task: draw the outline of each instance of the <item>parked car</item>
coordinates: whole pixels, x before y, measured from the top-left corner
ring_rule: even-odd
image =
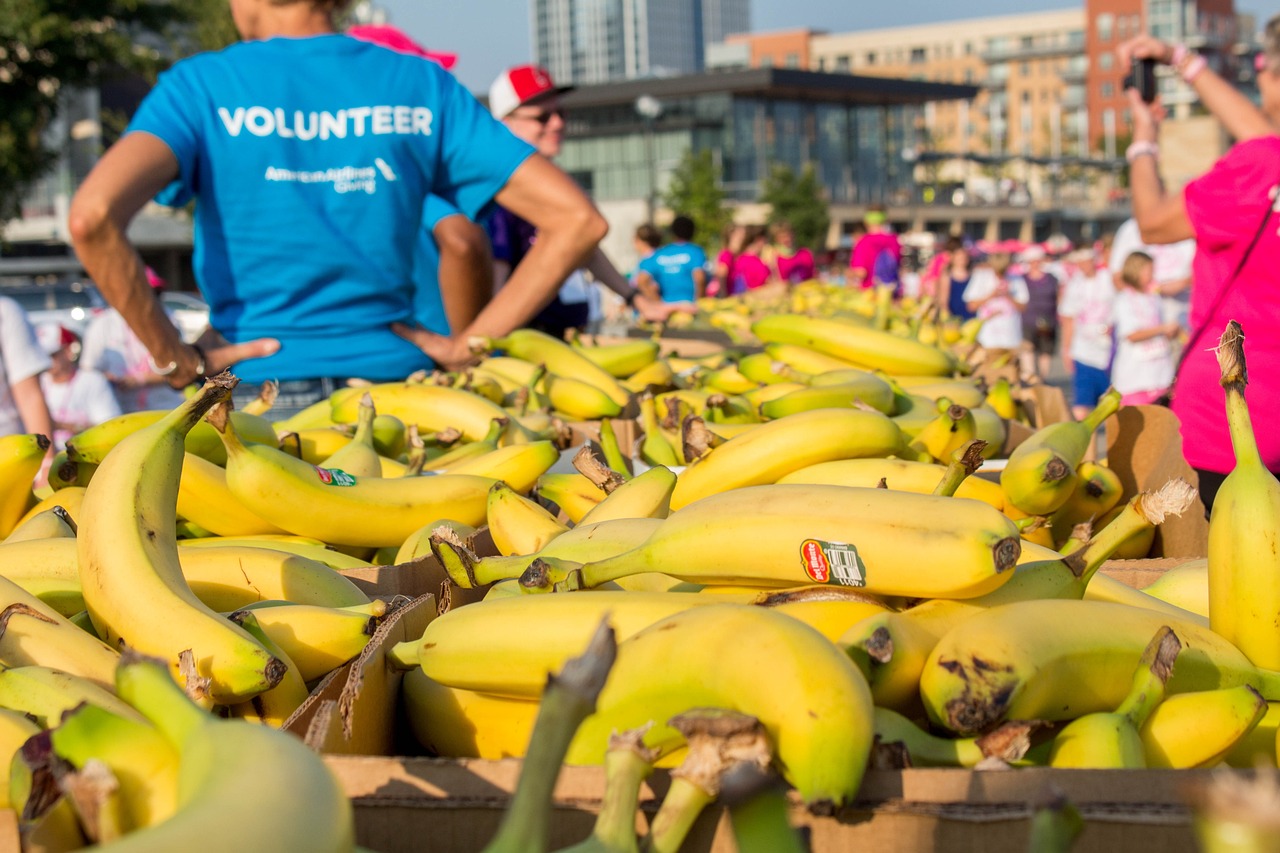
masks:
[[[186,292],[167,291],[161,293],[161,301],[165,308],[172,316],[185,342],[191,343],[198,339],[209,325],[209,305],[197,295]]]
[[[0,295],[11,297],[21,305],[27,313],[33,326],[45,323],[57,323],[81,336],[93,316],[108,306],[91,282],[75,279],[60,279],[51,283],[41,284],[24,284],[0,287]]]

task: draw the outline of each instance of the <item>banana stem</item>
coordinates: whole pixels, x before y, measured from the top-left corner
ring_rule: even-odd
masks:
[[[373,447],[373,428],[376,410],[372,396],[366,392],[362,397],[358,406],[357,425],[352,441]]]
[[[670,787],[652,823],[650,832],[643,846],[644,853],[678,853],[697,818],[714,799],[714,795],[709,793],[692,780],[672,775]]]
[[[1077,837],[1083,829],[1083,822],[1078,811],[1060,791],[1055,791],[1048,801],[1039,807],[1032,818],[1030,839],[1027,849],[1036,853],[1070,853]]]
[[[1244,336],[1239,323],[1231,320],[1221,337],[1216,352],[1221,374],[1220,383],[1226,393],[1226,409],[1228,425],[1237,467],[1264,468],[1258,448],[1245,397],[1245,390],[1248,382],[1244,348]]]
[[[1082,422],[1088,427],[1090,434],[1097,430],[1105,421],[1109,417],[1120,409],[1121,401],[1121,394],[1112,387],[1102,397],[1095,408]]]
[[[1167,515],[1182,515],[1196,499],[1197,491],[1184,480],[1174,478],[1154,492],[1145,492],[1135,496],[1117,516],[1100,531],[1082,548],[1069,556],[1067,563],[1085,587],[1096,572],[1124,542],[1140,532],[1162,523]]]
[[[169,668],[164,662],[126,650],[122,655],[116,671],[116,691],[118,696],[141,713],[156,726],[175,748],[181,751],[190,736],[212,719],[186,695],[174,680]]]
[[[568,660],[559,675],[550,676],[543,695],[516,790],[495,837],[484,849],[486,853],[542,853],[547,847],[552,798],[559,771],[570,744],[582,721],[595,712],[596,702],[615,659],[617,648],[613,629],[603,620],[582,656]]]
[[[1170,627],[1162,626],[1146,648],[1135,673],[1131,690],[1116,712],[1127,718],[1135,729],[1140,729],[1165,696],[1166,685],[1182,647],[1181,643]]]
[[[658,753],[643,746],[643,737],[648,729],[647,727],[613,735],[605,759],[605,783],[604,800],[591,837],[580,844],[564,849],[561,853],[638,853],[639,848],[635,827],[640,787],[652,770]]]
[[[739,853],[804,853],[807,848],[799,834],[789,823],[787,799],[776,775],[748,762],[741,762],[725,775],[722,785],[721,798],[729,808],[731,820]]]
[[[605,462],[613,472],[624,479],[631,477],[626,458],[620,446],[611,419],[602,419],[600,429],[600,443]]]
[[[983,463],[982,452],[988,444],[981,440],[972,440],[953,453],[941,480],[932,493],[936,496],[953,496],[965,479],[977,471]]]

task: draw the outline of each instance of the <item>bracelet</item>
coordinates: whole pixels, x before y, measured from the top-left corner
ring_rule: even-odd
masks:
[[[1185,64],[1179,67],[1179,72],[1182,78],[1187,84],[1191,84],[1196,77],[1207,68],[1208,64],[1206,59],[1201,55],[1196,55],[1192,56]]]
[[[156,375],[163,376],[167,376],[171,374],[176,370],[178,365],[176,361],[171,361],[163,368],[158,365],[152,356],[148,354],[147,359],[148,365],[151,371]]]
[[[636,299],[640,296],[640,292],[639,288],[634,288],[624,299],[624,303],[629,307],[634,307]]]
[[[197,361],[195,381],[202,382],[206,379],[206,358],[203,350],[198,344],[190,344],[191,348],[197,353]]]
[[[1144,156],[1150,156],[1153,158],[1158,158],[1159,152],[1159,147],[1156,142],[1148,141],[1135,141],[1128,146],[1125,155],[1127,161],[1131,164],[1137,159]]]

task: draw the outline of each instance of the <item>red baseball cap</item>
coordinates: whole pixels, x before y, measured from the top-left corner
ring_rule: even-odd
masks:
[[[542,98],[571,91],[574,86],[556,86],[550,74],[544,67],[529,64],[510,68],[501,73],[489,88],[489,105],[491,113],[496,119],[503,119],[518,107],[535,102]]]
[[[352,37],[388,48],[395,51],[425,58],[436,62],[446,70],[451,70],[457,64],[457,54],[430,51],[423,47],[398,28],[388,25],[357,25],[349,28],[346,33]]]

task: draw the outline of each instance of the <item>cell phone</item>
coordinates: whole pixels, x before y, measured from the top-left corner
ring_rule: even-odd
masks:
[[[1152,103],[1156,100],[1157,94],[1156,78],[1155,74],[1156,60],[1149,58],[1144,58],[1133,63],[1129,72],[1124,81],[1124,89],[1132,88],[1137,90],[1142,100],[1146,103]]]

